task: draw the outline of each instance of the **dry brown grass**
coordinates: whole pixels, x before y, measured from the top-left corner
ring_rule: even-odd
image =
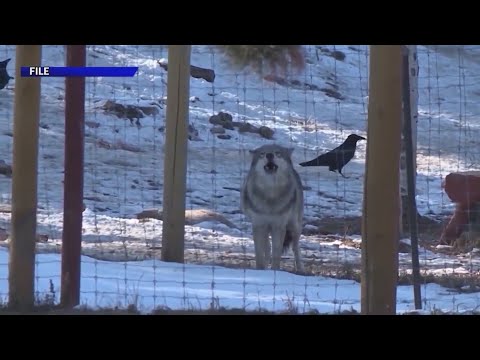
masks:
[[[196,310],[186,310],[156,309],[149,313],[141,313],[135,306],[131,305],[124,309],[120,308],[106,308],[94,309],[83,307],[72,309],[63,309],[58,306],[44,305],[36,306],[32,311],[26,312],[21,312],[10,309],[6,306],[0,306],[0,315],[323,315],[315,311],[300,313],[294,308],[288,308],[285,311],[276,313],[265,310],[248,311],[244,309],[236,308],[229,309],[221,307],[216,309]],[[356,314],[356,310],[347,310],[337,313],[342,315]]]
[[[41,306],[36,308],[29,312],[23,313],[9,309],[4,306],[0,306],[0,315],[65,315],[69,316],[76,315],[105,315],[109,316],[116,315],[148,315],[152,316],[159,315],[205,315],[209,316],[214,315],[308,315],[331,315],[333,314],[324,314],[313,311],[302,313],[297,312],[295,309],[289,309],[283,312],[275,313],[266,310],[250,311],[242,309],[229,309],[223,308],[203,310],[181,310],[157,309],[149,313],[142,313],[134,306],[130,306],[125,309],[115,308],[89,309],[91,308],[66,309],[62,309],[57,306]],[[450,312],[445,312],[439,309],[433,309],[427,312],[423,311],[422,312],[412,311],[404,313],[404,315],[460,315],[480,315],[480,310],[474,310],[460,313]],[[353,309],[348,309],[334,314],[335,315],[360,315],[360,313]]]

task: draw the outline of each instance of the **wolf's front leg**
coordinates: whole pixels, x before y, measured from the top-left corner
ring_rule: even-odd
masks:
[[[253,237],[255,250],[256,268],[261,270],[265,269],[265,254],[267,246],[270,246],[267,244],[268,240],[268,226],[264,225],[253,224],[252,228],[253,232]]]
[[[285,226],[276,225],[272,229],[272,263],[271,270],[279,270],[280,268],[281,257],[283,249],[283,245],[286,232]]]

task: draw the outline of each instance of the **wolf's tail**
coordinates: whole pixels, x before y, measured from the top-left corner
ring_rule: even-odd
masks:
[[[291,245],[293,241],[293,239],[292,232],[288,229],[287,228],[285,235],[283,245],[283,254],[285,255]]]

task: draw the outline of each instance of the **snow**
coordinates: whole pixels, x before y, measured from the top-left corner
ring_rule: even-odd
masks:
[[[116,262],[101,261],[82,256],[81,305],[93,309],[134,306],[144,313],[151,313],[154,309],[189,310],[205,310],[213,308],[244,309],[249,311],[262,310],[278,312],[295,311],[299,313],[317,312],[324,314],[333,314],[348,311],[360,312],[360,284],[351,280],[338,280],[321,276],[301,276],[286,272],[277,272],[270,270],[234,269],[216,266],[168,263],[159,261]],[[423,299],[421,314],[436,311],[461,313],[476,309],[480,304],[480,294],[451,294],[445,289],[435,284],[428,284],[421,287]],[[60,277],[60,257],[56,254],[41,254],[37,256],[36,277],[36,291],[39,298],[54,294],[50,291],[52,282],[56,300],[58,300]],[[397,290],[397,314],[415,311],[412,286],[399,286]],[[0,274],[8,259],[8,252],[4,249],[0,249]],[[5,294],[9,285],[3,275],[0,279],[0,294]]]
[[[198,131],[198,138],[188,143],[187,209],[210,209],[224,216],[235,228],[218,221],[205,221],[186,226],[186,257],[190,263],[187,268],[204,279],[208,289],[212,281],[212,265],[252,267],[253,252],[249,223],[239,211],[239,188],[250,162],[248,150],[270,141],[294,147],[293,159],[296,165],[338,145],[350,132],[366,136],[366,115],[368,99],[368,47],[363,45],[306,46],[308,65],[304,73],[289,77],[295,84],[287,87],[263,80],[248,72],[236,73],[227,66],[222,56],[206,46],[193,46],[192,65],[215,69],[216,76],[214,84],[191,78],[190,122]],[[96,259],[85,258],[85,292],[91,289],[92,260],[104,274],[114,274],[126,266],[121,262],[129,259],[128,268],[134,269],[141,264],[146,298],[152,294],[154,284],[145,282],[166,266],[157,261],[162,231],[162,220],[140,221],[135,215],[146,209],[161,208],[163,195],[163,160],[166,74],[156,61],[168,59],[167,46],[89,45],[88,50],[88,66],[139,66],[139,71],[134,78],[87,78],[85,166],[85,203],[87,208],[83,214],[83,254]],[[441,189],[441,181],[450,171],[477,170],[480,122],[478,77],[480,73],[479,46],[418,46],[420,68],[419,91],[417,203],[420,214],[439,220],[451,213],[453,206]],[[41,127],[40,131],[38,233],[48,235],[48,241],[37,245],[39,265],[60,250],[62,229],[64,110],[64,78],[42,79]],[[347,180],[323,168],[297,168],[306,187],[305,229],[312,231],[328,217],[336,217],[340,224],[348,218],[361,215],[365,145],[361,140],[354,159],[345,168]],[[302,235],[302,254],[320,267],[360,265],[360,238],[340,233],[330,236]],[[473,251],[456,256],[442,253],[440,248],[419,249],[422,270],[432,274],[463,273],[474,274],[480,267],[478,252]],[[226,130],[231,139],[223,141],[210,132],[209,117],[221,111],[229,112],[234,120],[272,128],[275,132],[273,140],[267,140],[255,134]],[[0,160],[11,163],[12,153],[13,80],[0,94]],[[157,107],[160,112],[140,119],[141,127],[105,113],[99,108],[107,99],[126,104]],[[307,277],[312,286],[327,289],[320,299],[332,298],[330,286],[351,289],[336,298],[358,303],[358,287],[352,283],[318,277]],[[218,268],[218,272],[236,281],[248,274],[248,280],[272,282],[272,273]],[[64,46],[43,46],[43,65],[64,66]],[[0,205],[10,205],[11,179],[0,174]],[[13,58],[7,69],[12,76],[15,59],[15,46],[0,46],[0,59]],[[437,295],[443,290],[429,284],[426,289],[440,305],[450,303],[453,295]],[[279,279],[298,282],[299,291],[307,279],[296,275],[281,272]],[[10,231],[10,214],[0,212],[0,230]],[[410,254],[399,254],[402,271],[410,270]],[[308,298],[322,309],[338,309],[332,302],[320,304],[310,292]],[[347,55],[344,61],[336,61],[325,49],[341,51]],[[408,303],[411,292],[408,287],[399,287],[399,296]],[[343,99],[332,98],[319,89],[337,90]],[[114,292],[117,286],[103,280],[96,285]],[[124,145],[123,149],[107,148],[101,144]],[[238,297],[238,288],[225,289]],[[59,275],[58,271],[46,268],[45,272]],[[0,241],[0,246],[7,247],[9,241]],[[148,269],[154,260],[157,270]],[[291,262],[291,253],[284,260]]]

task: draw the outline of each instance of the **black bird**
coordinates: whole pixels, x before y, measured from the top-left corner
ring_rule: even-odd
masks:
[[[342,169],[354,156],[356,149],[357,141],[362,140],[367,140],[363,137],[355,134],[350,134],[347,138],[341,145],[334,149],[326,153],[321,155],[314,159],[309,161],[300,163],[299,165],[304,167],[313,166],[328,166],[330,171],[335,172],[337,169],[341,176],[345,178],[347,177],[342,174]]]
[[[10,79],[14,79],[8,73],[6,68],[8,64],[11,59],[10,58],[0,62],[0,90],[6,87],[6,86],[9,82]]]

